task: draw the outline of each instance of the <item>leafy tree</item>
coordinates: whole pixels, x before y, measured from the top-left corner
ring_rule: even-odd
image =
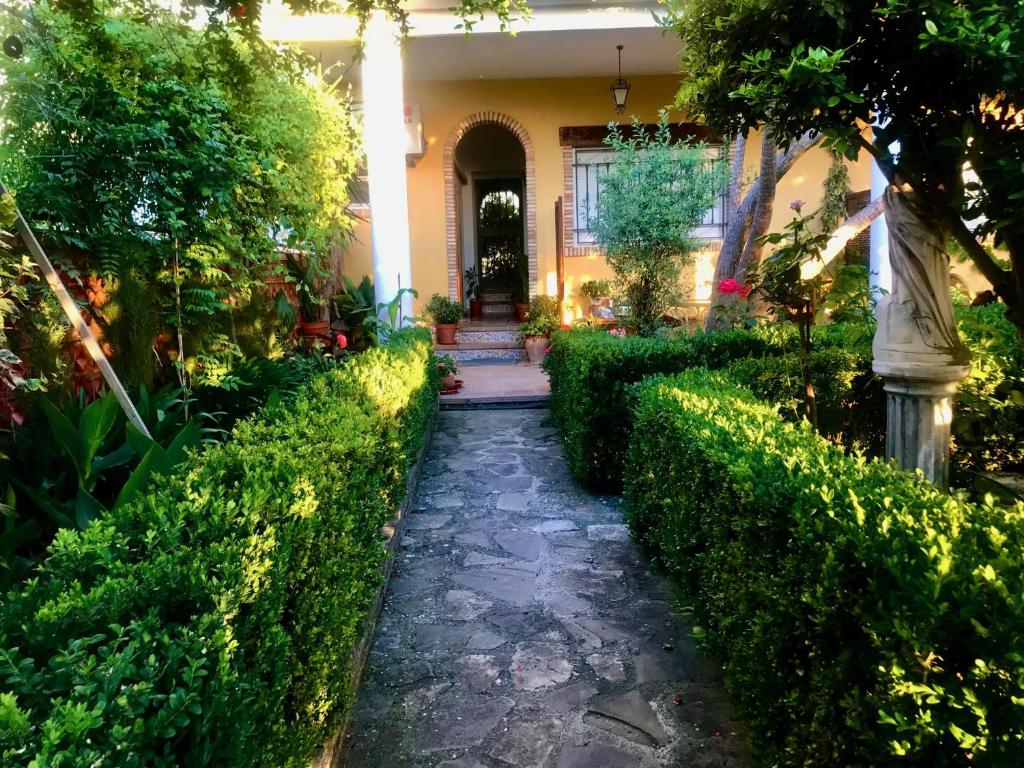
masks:
[[[1018,328],[1024,329],[1024,160],[1024,28],[1024,4],[1012,0],[880,0],[875,3],[795,3],[790,0],[677,0],[665,21],[682,35],[685,80],[678,99],[715,128],[730,135],[766,124],[777,142],[795,142],[809,132],[823,134],[826,144],[852,158],[863,148],[873,155],[890,180],[922,199],[931,225],[954,236],[1009,306],[1008,314]],[[1009,270],[988,255],[978,239],[990,236],[1010,253]],[[969,165],[977,180],[965,181],[964,168]]]
[[[615,152],[609,170],[600,179],[601,191],[591,228],[621,284],[639,333],[650,336],[659,327],[661,315],[677,301],[680,269],[688,262],[697,243],[693,233],[722,190],[726,168],[722,163],[709,163],[705,145],[672,142],[667,113],[662,113],[655,132],[647,132],[635,118],[631,130],[625,131],[613,124],[606,142]]]
[[[69,272],[77,270],[117,277],[132,275],[154,286],[154,298],[166,322],[186,331],[210,325],[211,319],[226,313],[273,269],[279,267],[278,247],[283,241],[324,257],[337,236],[349,228],[348,187],[360,157],[356,129],[344,100],[337,98],[308,57],[292,49],[273,47],[223,26],[196,31],[182,17],[157,7],[113,2],[93,5],[88,19],[43,1],[21,16],[8,15],[6,32],[16,32],[26,47],[23,57],[0,59],[0,69],[6,82],[0,101],[6,119],[0,127],[0,172],[15,187],[24,214],[54,247],[54,259]]]

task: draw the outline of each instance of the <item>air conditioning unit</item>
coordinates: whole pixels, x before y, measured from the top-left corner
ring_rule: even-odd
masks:
[[[414,165],[423,155],[425,151],[425,145],[419,103],[405,103],[403,117],[406,134],[406,157],[408,165]]]

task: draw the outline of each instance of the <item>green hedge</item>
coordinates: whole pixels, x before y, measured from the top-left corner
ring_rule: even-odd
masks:
[[[614,492],[621,488],[623,459],[631,429],[631,417],[628,390],[631,385],[650,375],[678,373],[693,367],[722,368],[744,358],[772,358],[796,351],[797,345],[795,331],[791,326],[763,325],[747,330],[723,331],[665,338],[618,337],[601,330],[578,330],[556,333],[544,365],[551,383],[550,408],[563,439],[567,461],[575,477],[590,488]],[[870,333],[860,334],[847,326],[839,324],[815,329],[815,344],[823,348],[853,345],[851,365],[863,365],[870,371]]]
[[[857,348],[825,347],[811,353],[811,379],[814,383],[819,433],[847,447],[856,447],[872,455],[882,455],[885,446],[886,400],[881,380],[872,373],[870,356],[865,357]],[[803,418],[804,388],[799,355],[791,353],[786,355],[740,359],[724,369],[735,382],[753,391],[760,399],[777,403],[780,414],[789,421],[798,421]]]
[[[318,376],[292,401],[236,425],[231,442],[202,452],[178,474],[159,480],[145,499],[94,523],[85,533],[62,531],[35,579],[5,597],[0,615],[0,764],[48,766],[303,766],[352,702],[348,661],[365,625],[366,613],[378,588],[383,554],[381,528],[403,495],[406,475],[436,404],[437,385],[428,336],[423,330],[395,333],[389,346],[359,354],[340,369]]]
[[[556,333],[544,363],[551,385],[550,404],[552,416],[563,438],[567,462],[575,477],[590,488],[616,492],[621,486],[623,460],[631,429],[631,419],[628,387],[649,375],[678,372],[696,366],[721,367],[741,357],[777,353],[785,341],[768,327],[753,331],[729,331],[663,338],[618,337],[601,330],[576,330]]]
[[[785,423],[772,408],[722,374],[697,370],[672,378],[653,378],[634,388],[636,424],[626,463],[626,509],[631,528],[658,560],[682,581],[707,647],[723,659],[727,682],[740,704],[766,764],[794,766],[1020,766],[1024,738],[1024,508],[969,504],[885,463],[851,458],[803,424]]]

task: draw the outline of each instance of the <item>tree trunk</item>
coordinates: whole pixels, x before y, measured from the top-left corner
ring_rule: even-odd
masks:
[[[723,302],[717,292],[717,285],[726,278],[742,279],[741,258],[746,252],[749,259],[760,258],[760,248],[756,254],[747,245],[765,235],[771,219],[771,201],[768,202],[768,216],[760,228],[754,226],[755,210],[763,195],[761,178],[755,179],[745,194],[739,198],[746,145],[738,140],[732,166],[727,211],[726,229],[716,264],[712,290],[712,306],[706,321],[706,330],[718,330],[728,321],[714,309]],[[800,157],[819,142],[821,137],[806,134],[780,153],[776,152],[773,144],[766,135],[762,146],[761,167],[765,167],[770,160],[774,160],[771,186],[773,199],[776,182],[788,172]],[[737,201],[734,208],[731,199],[734,189],[737,196]],[[772,151],[770,155],[765,152],[766,144],[771,145]],[[762,203],[762,213],[766,206]]]
[[[747,283],[752,273],[759,265],[764,246],[761,237],[766,234],[771,223],[778,177],[777,149],[774,140],[766,130],[762,138],[762,153],[758,179],[759,183],[759,192],[756,198],[749,232],[737,265],[736,271],[742,282]]]

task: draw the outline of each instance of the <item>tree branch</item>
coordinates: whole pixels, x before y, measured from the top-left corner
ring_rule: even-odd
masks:
[[[964,249],[980,272],[992,284],[995,291],[1009,306],[1014,306],[1018,297],[1014,288],[1011,273],[1001,268],[974,235],[957,213],[944,207],[941,214],[950,230],[951,234]]]
[[[880,195],[861,210],[850,216],[836,227],[823,249],[818,259],[804,263],[801,268],[801,278],[806,280],[814,277],[821,273],[842,251],[848,243],[865,229],[884,212],[884,198]]]

